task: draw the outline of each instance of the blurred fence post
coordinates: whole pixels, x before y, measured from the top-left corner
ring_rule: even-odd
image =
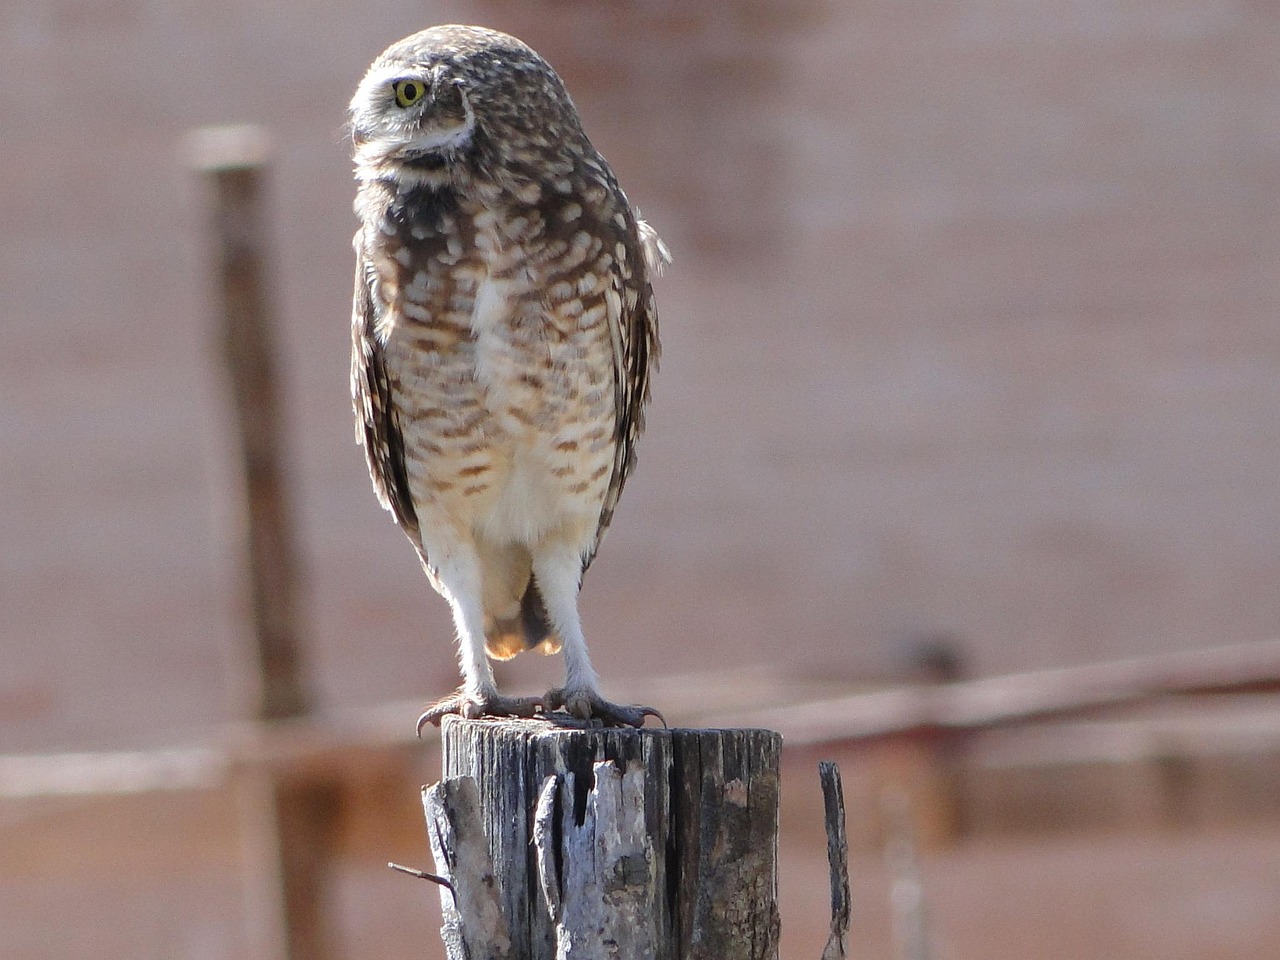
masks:
[[[260,127],[206,127],[190,137],[190,157],[209,185],[212,200],[211,243],[219,297],[218,332],[225,378],[234,410],[242,481],[243,531],[258,673],[261,679],[256,716],[267,721],[306,714],[311,703],[300,654],[299,567],[288,508],[282,457],[282,413],[275,362],[274,320],[269,301],[267,242],[261,191],[267,162],[267,139]]]
[[[253,126],[203,128],[192,133],[188,141],[189,162],[206,180],[212,202],[210,252],[216,274],[221,357],[235,417],[240,466],[245,577],[252,611],[254,672],[258,680],[255,720],[282,721],[308,714],[312,701],[301,652],[300,569],[293,535],[282,459],[283,417],[275,365],[274,320],[270,305],[266,230],[262,196],[268,149],[265,131]],[[254,955],[267,960],[327,960],[335,956],[335,932],[326,921],[327,890],[340,792],[337,783],[322,777],[287,777],[271,771],[269,765],[250,765],[236,772],[249,877],[248,896]]]

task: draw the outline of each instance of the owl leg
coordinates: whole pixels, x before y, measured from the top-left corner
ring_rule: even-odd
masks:
[[[533,716],[542,705],[540,697],[506,697],[498,693],[492,670],[486,657],[481,566],[475,551],[458,549],[447,552],[435,571],[435,578],[451,607],[458,635],[460,664],[463,676],[463,685],[456,693],[433,704],[417,720],[418,735],[427,723],[439,724],[444,716],[454,714],[473,719],[488,716]]]
[[[590,661],[577,607],[577,599],[582,573],[581,555],[570,546],[559,544],[534,551],[533,571],[551,621],[563,644],[566,670],[565,687],[550,690],[543,698],[546,710],[561,708],[579,720],[600,722],[606,725],[641,727],[648,716],[662,717],[654,708],[614,704],[604,699],[598,692],[599,681]]]

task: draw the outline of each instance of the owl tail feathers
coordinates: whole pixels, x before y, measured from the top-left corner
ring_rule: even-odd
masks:
[[[485,627],[486,637],[485,642],[486,652],[493,660],[507,661],[527,650],[536,650],[544,655],[551,655],[561,651],[561,639],[553,631],[542,598],[532,577],[522,598],[519,614],[514,617],[499,618],[487,617]]]

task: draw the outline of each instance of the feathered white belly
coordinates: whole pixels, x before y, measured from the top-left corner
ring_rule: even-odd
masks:
[[[534,545],[564,526],[568,507],[561,489],[545,464],[529,450],[517,451],[507,469],[497,472],[493,489],[479,506],[474,522],[476,532],[495,545],[511,544]]]
[[[412,325],[404,326],[405,349],[398,353],[407,468],[422,526],[442,525],[495,543],[533,545],[554,536],[585,550],[594,539],[614,460],[614,418],[612,348],[603,325],[565,331],[542,315],[536,296],[514,282],[486,277],[477,282],[470,319],[470,338],[448,354],[425,352],[411,344]]]

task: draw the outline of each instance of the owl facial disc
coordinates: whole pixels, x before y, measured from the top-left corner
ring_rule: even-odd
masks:
[[[463,80],[448,75],[446,67],[438,65],[418,68],[392,65],[383,70],[371,71],[361,83],[351,103],[352,127],[358,162],[374,162],[391,159],[410,161],[456,153],[470,144],[476,121]]]

